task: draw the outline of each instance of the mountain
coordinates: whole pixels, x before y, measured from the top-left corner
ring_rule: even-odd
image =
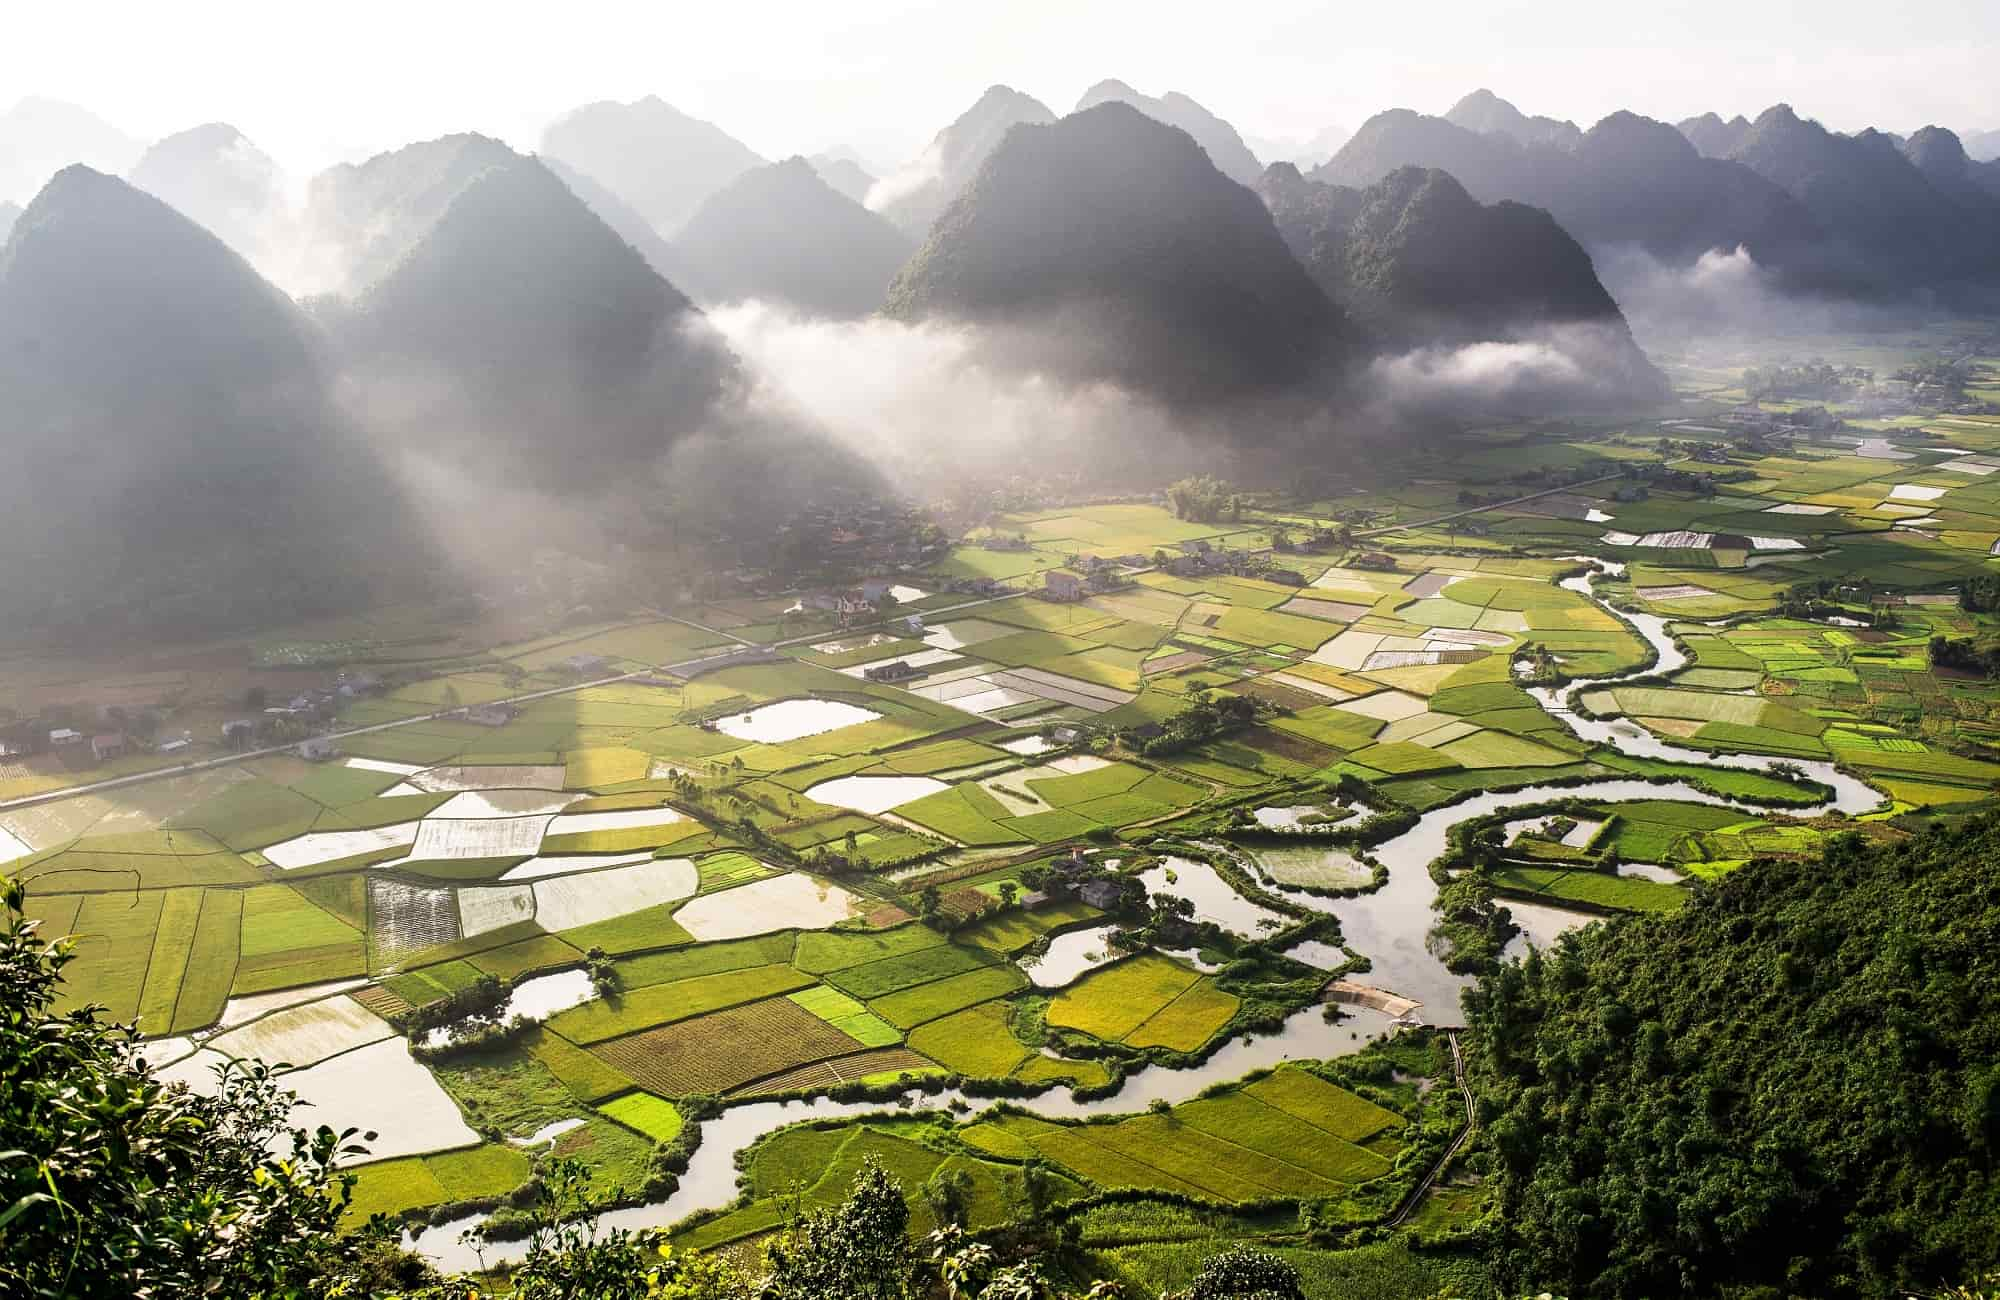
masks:
[[[1399,109],[1377,114],[1328,162],[1310,173],[1314,181],[1363,188],[1405,165],[1446,170],[1482,203],[1508,199],[1545,210],[1587,247],[1637,245],[1658,259],[1687,264],[1711,249],[1744,247],[1766,265],[1808,260],[1821,232],[1800,201],[1741,164],[1704,157],[1671,125],[1620,112],[1601,120],[1567,149],[1545,144],[1524,145],[1505,134],[1483,135],[1442,119]]]
[[[1750,129],[1751,123],[1740,114],[1725,122],[1718,114],[1710,113],[1678,122],[1677,128],[1704,157],[1726,158]]]
[[[832,188],[805,158],[797,157],[745,173],[706,200],[674,241],[675,257],[686,270],[686,287],[703,302],[727,302],[755,298],[787,304],[817,315],[857,317],[876,311],[892,278],[914,250],[914,242],[894,225]]]
[[[0,116],[0,200],[26,202],[59,170],[77,162],[110,173],[124,173],[139,156],[145,145],[82,108],[60,101],[26,97]]]
[[[392,439],[422,439],[422,447],[486,476],[524,476],[555,491],[620,481],[705,419],[733,368],[727,352],[706,334],[688,300],[542,163],[479,137],[454,137],[376,158],[339,178],[342,196],[364,195],[392,220],[371,257],[395,242],[404,250],[357,294],[319,306],[353,366],[377,428]]]
[[[1105,103],[1044,126],[1021,126],[1009,132],[966,189],[938,219],[927,242],[895,280],[885,311],[904,319],[941,319],[982,323],[1017,341],[1024,362],[1079,381],[1108,380],[1168,401],[1202,405],[1303,385],[1344,349],[1345,323],[1293,257],[1257,196],[1221,174],[1193,138],[1122,103]]]
[[[1402,168],[1361,191],[1306,181],[1291,164],[1272,164],[1258,187],[1287,243],[1325,291],[1374,334],[1396,346],[1503,339],[1530,333],[1538,327],[1579,322],[1624,326],[1619,308],[1596,277],[1588,254],[1546,212],[1508,201],[1483,206],[1447,173],[1436,169]]]
[[[1572,147],[1583,134],[1573,122],[1540,116],[1530,117],[1488,89],[1479,89],[1461,99],[1445,115],[1445,120],[1480,134],[1498,134],[1507,136],[1524,145],[1545,144],[1561,147]]]
[[[231,125],[212,123],[168,136],[148,148],[126,177],[132,184],[164,201],[216,235],[253,263],[262,261],[277,235],[276,225],[285,218],[283,184],[277,165]]]
[[[870,192],[868,205],[914,237],[922,240],[936,219],[972,179],[1012,127],[1021,124],[1046,124],[1056,120],[1051,111],[1037,100],[1003,85],[990,86],[973,106],[937,134],[920,157],[884,179]]]
[[[1218,170],[1240,184],[1253,187],[1262,172],[1262,166],[1233,127],[1181,92],[1171,92],[1157,99],[1143,95],[1121,81],[1107,80],[1090,87],[1078,102],[1076,112],[1107,102],[1124,102],[1155,120],[1184,130],[1205,150]]]
[[[1934,126],[1927,126],[1914,133],[1901,144],[1901,152],[1939,192],[1977,210],[1988,207],[1988,200],[2000,198],[2000,162],[1976,162],[1968,154],[1959,137],[1949,130]]]
[[[864,203],[877,178],[852,157],[824,153],[811,156],[808,160],[821,179],[834,189],[856,203]]]
[[[0,389],[8,393],[8,475],[0,479],[0,608],[11,627],[202,633],[330,611],[358,603],[391,560],[413,575],[426,571],[423,547],[412,539],[393,487],[331,404],[319,339],[305,315],[212,233],[126,182],[79,165],[61,170],[21,215],[0,255]]]
[[[1982,130],[1963,133],[1962,138],[1964,147],[1970,157],[1977,161],[1985,162],[2000,160],[2000,130]]]
[[[458,134],[404,147],[357,164],[340,164],[318,175],[309,183],[303,219],[308,244],[318,262],[318,287],[335,294],[358,294],[382,278],[432,229],[466,186],[488,168],[510,166],[516,155],[501,142],[478,134]]]
[[[1912,283],[1937,284],[1965,277],[1987,278],[2000,273],[2000,209],[1980,190],[1976,196],[1944,194],[1890,137],[1870,129],[1851,136],[1835,133],[1781,104],[1764,111],[1730,152],[1730,157],[1795,196],[1831,238],[1846,246],[1887,288]],[[1955,153],[1934,136],[1928,138],[1934,166],[1947,166],[1943,154]]]
[[[0,244],[4,244],[22,211],[19,205],[10,201],[0,201]]]
[[[1273,160],[1290,162],[1301,168],[1315,167],[1330,158],[1351,136],[1351,131],[1339,125],[1331,125],[1322,128],[1309,137],[1245,137],[1245,143],[1256,156]]]
[[[540,151],[597,180],[629,203],[662,234],[671,237],[707,197],[744,172],[766,161],[713,124],[688,116],[653,95],[632,103],[599,102],[576,109],[546,129]]]
[[[600,183],[557,159],[543,155],[538,159],[569,188],[594,214],[637,251],[657,274],[677,286],[686,282],[688,276],[672,246],[636,209]]]

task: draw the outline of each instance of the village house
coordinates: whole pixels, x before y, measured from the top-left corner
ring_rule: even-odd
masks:
[[[1359,554],[1349,562],[1351,567],[1370,570],[1387,571],[1397,570],[1399,566],[1396,556],[1383,552],[1371,551]]]
[[[469,707],[463,713],[464,720],[474,725],[495,728],[505,726],[517,716],[518,710],[514,705],[503,703],[491,703]]]
[[[570,656],[561,661],[564,668],[568,671],[579,676],[583,676],[608,671],[611,662],[606,656],[599,654],[579,653]]]
[[[863,670],[864,677],[871,682],[885,683],[907,680],[922,675],[922,670],[913,666],[904,660],[898,659],[885,664],[869,666]]]
[[[1084,598],[1086,581],[1084,576],[1068,569],[1053,569],[1044,573],[1044,586],[1041,593],[1045,599],[1060,602],[1074,602]]]
[[[84,738],[81,732],[71,728],[64,727],[53,729],[49,732],[49,742],[52,747],[64,747],[81,743]]]
[[[256,736],[257,723],[250,719],[233,719],[223,723],[221,729],[221,737],[224,744],[247,744]]]
[[[184,731],[179,737],[158,743],[155,747],[156,754],[176,754],[188,751],[193,746],[192,734]]]
[[[124,756],[128,750],[128,742],[124,734],[114,732],[95,735],[91,738],[90,745],[93,758],[97,763]]]
[[[336,743],[331,737],[312,737],[300,743],[296,751],[300,758],[315,762],[331,760],[340,752]]]
[[[362,672],[352,674],[342,673],[337,681],[336,692],[340,697],[350,699],[379,692],[383,685],[381,678],[375,674]]]
[[[1083,885],[1078,892],[1080,898],[1087,904],[1102,911],[1116,910],[1122,895],[1122,889],[1115,881],[1099,879],[1091,881]]]

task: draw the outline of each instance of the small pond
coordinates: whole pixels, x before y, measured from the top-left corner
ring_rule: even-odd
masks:
[[[1207,863],[1172,856],[1163,863],[1140,874],[1149,894],[1163,892],[1183,897],[1193,903],[1197,920],[1211,921],[1228,931],[1249,938],[1262,937],[1268,930],[1258,922],[1268,919],[1284,926],[1290,918],[1251,902],[1240,895]]]
[[[1108,925],[1064,933],[1051,940],[1045,954],[1021,967],[1037,988],[1051,989],[1066,986],[1094,967],[1110,960],[1115,955],[1108,945],[1109,936],[1119,927]]]
[[[874,711],[841,701],[805,698],[781,701],[717,720],[716,730],[736,738],[757,743],[778,744],[872,720],[880,716]]]
[[[929,777],[915,776],[849,776],[818,784],[805,791],[808,798],[820,803],[875,815],[922,797],[951,789],[946,783]]]

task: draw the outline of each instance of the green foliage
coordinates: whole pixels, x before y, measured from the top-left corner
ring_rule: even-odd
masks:
[[[333,1165],[351,1135],[286,1129],[290,1101],[259,1068],[231,1068],[214,1098],[168,1088],[134,1063],[126,1029],[101,1022],[94,1008],[54,1014],[57,985],[70,956],[66,943],[44,945],[22,914],[23,889],[11,879],[0,885],[0,1149],[0,1293],[50,1296],[319,1294],[318,1278],[357,1266],[363,1243],[334,1235],[349,1192]]]
[[[836,1207],[812,1210],[790,1225],[769,1248],[769,1272],[760,1292],[767,1300],[906,1300],[915,1293],[915,1274],[907,1232],[909,1209],[900,1190],[872,1156],[865,1161],[846,1202]]]
[[[2000,825],[1988,819],[1874,851],[1853,836],[1831,840],[1819,862],[1768,861],[1728,876],[1671,916],[1592,926],[1487,978],[1467,1000],[1505,1238],[1499,1262],[1507,1282],[1565,1287],[1578,1296],[1629,1297],[1686,1294],[1890,1295],[1991,1266],[2000,1202],[2000,911],[1994,908]]]

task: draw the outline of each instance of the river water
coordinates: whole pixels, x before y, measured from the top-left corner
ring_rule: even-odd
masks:
[[[1423,814],[1412,828],[1370,850],[1390,869],[1384,888],[1355,898],[1328,898],[1283,888],[1273,892],[1340,918],[1343,948],[1369,956],[1373,968],[1358,979],[1423,1003],[1419,1016],[1433,1024],[1461,1022],[1460,994],[1473,980],[1450,973],[1427,946],[1437,888],[1427,869],[1445,850],[1451,826],[1510,808],[1558,798],[1601,800],[1668,799],[1756,810],[1754,806],[1708,794],[1685,783],[1657,784],[1629,778],[1566,786],[1537,786],[1484,794]],[[1129,1076],[1116,1094],[1085,1103],[1057,1088],[1021,1105],[1054,1119],[1138,1111],[1157,1098],[1179,1103],[1209,1086],[1288,1059],[1321,1059],[1351,1054],[1391,1026],[1387,1016],[1361,1008],[1347,1008],[1347,1019],[1329,1026],[1317,1005],[1292,1015],[1280,1033],[1231,1042],[1198,1067],[1178,1071],[1150,1066]],[[702,1126],[702,1143],[675,1193],[664,1201],[605,1213],[602,1226],[635,1229],[665,1226],[697,1211],[727,1205],[738,1194],[735,1155],[772,1130],[804,1120],[844,1118],[884,1110],[882,1103],[843,1103],[821,1098],[810,1101],[760,1102],[732,1106]],[[1567,708],[1560,690],[1533,688],[1530,696],[1578,735],[1633,756],[1764,771],[1780,760],[1748,755],[1719,755],[1669,744],[1620,719],[1586,720]],[[477,1255],[457,1240],[477,1216],[423,1230],[408,1244],[443,1267],[462,1270],[520,1258],[522,1243],[501,1243]],[[1598,688],[1671,671],[1688,662],[1667,633],[1667,618],[1612,610],[1643,637],[1659,658],[1643,670],[1587,680]],[[1512,956],[1596,917],[1540,904],[1510,901],[1506,905],[1524,931],[1507,949]],[[1807,775],[1833,789],[1833,798],[1811,811],[1866,812],[1880,805],[1882,796],[1825,762],[1795,762]],[[910,1105],[937,1109],[961,1100],[977,1110],[988,1102],[951,1093],[907,1096]],[[1611,609],[1590,587],[1594,573],[1561,583]],[[1597,560],[1598,571],[1617,573],[1620,567]]]

